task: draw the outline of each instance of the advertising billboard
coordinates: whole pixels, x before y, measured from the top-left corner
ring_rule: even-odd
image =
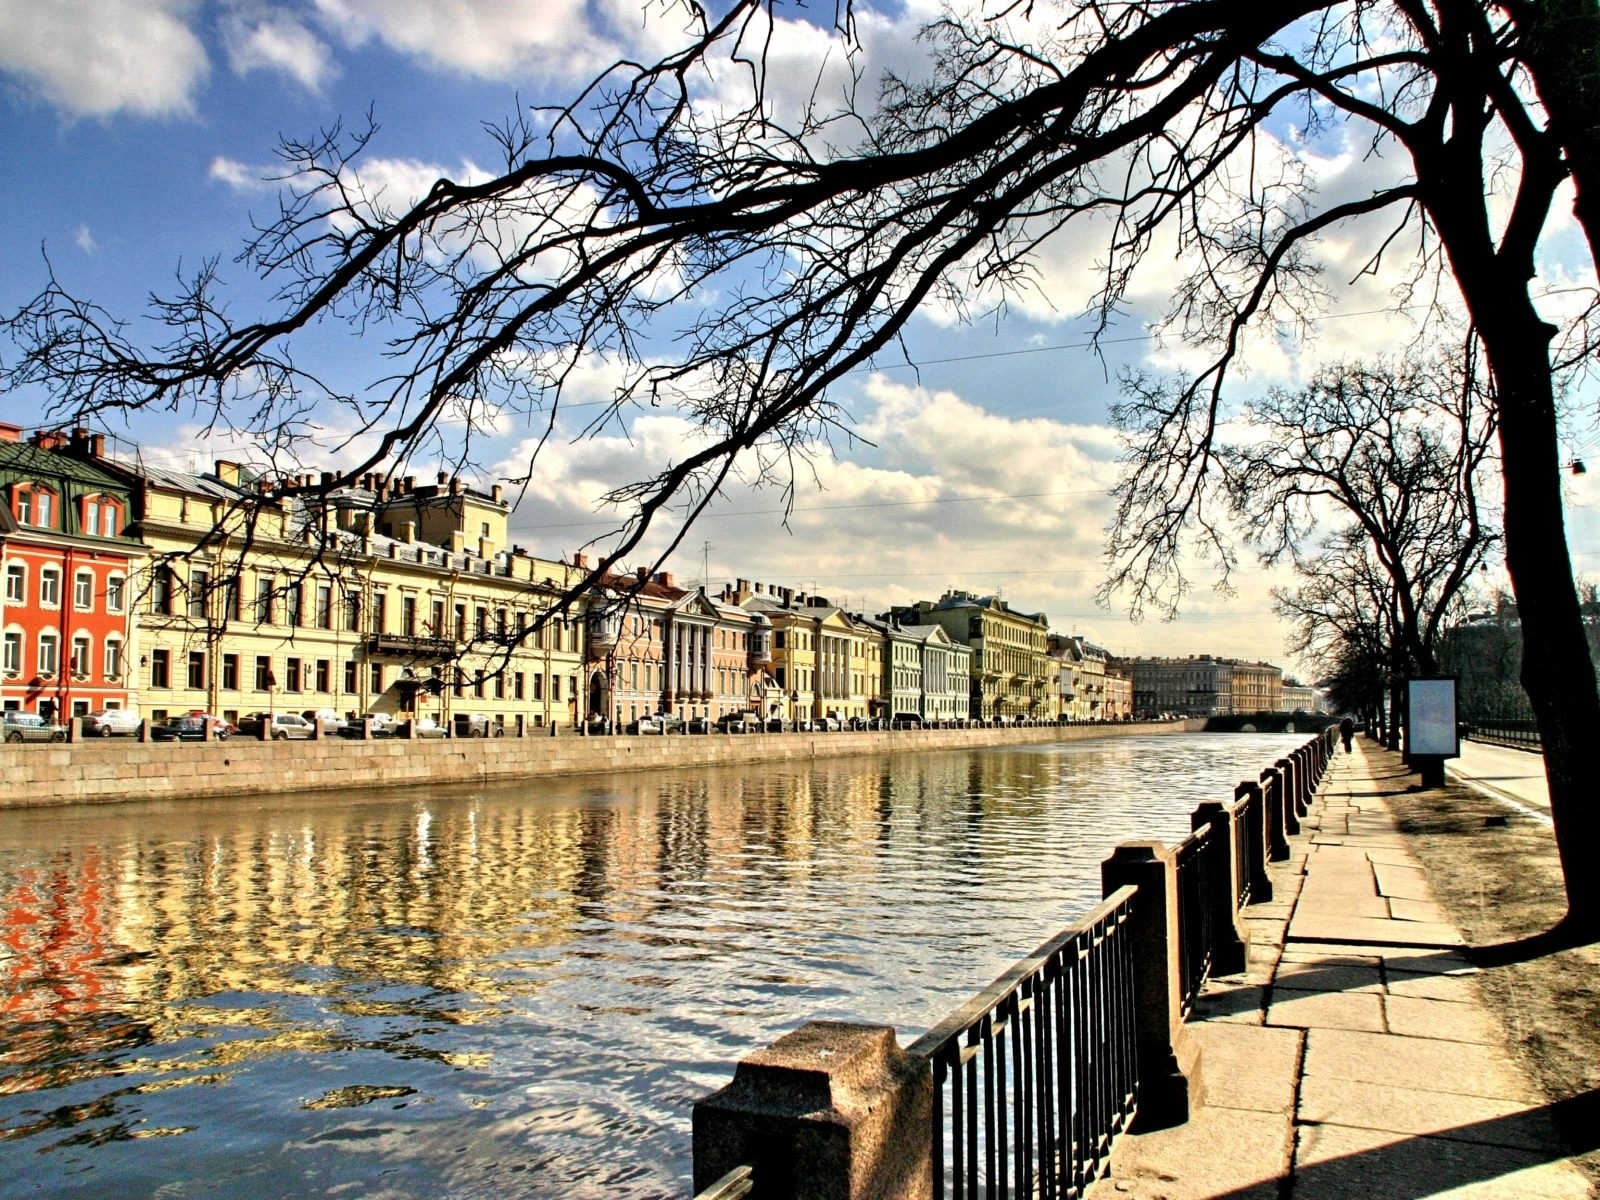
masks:
[[[1456,678],[1408,679],[1407,722],[1405,732],[1405,746],[1409,756],[1424,756],[1459,757],[1459,730],[1457,716]]]

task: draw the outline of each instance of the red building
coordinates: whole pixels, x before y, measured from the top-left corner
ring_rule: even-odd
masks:
[[[25,442],[18,426],[0,422],[0,635],[0,708],[36,711],[60,718],[131,704],[132,577],[144,547],[123,533],[129,514],[129,490],[113,476],[56,450],[66,443],[64,434],[40,434]]]

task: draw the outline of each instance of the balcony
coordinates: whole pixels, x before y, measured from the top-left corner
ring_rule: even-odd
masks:
[[[411,659],[443,660],[454,657],[457,652],[457,645],[453,640],[395,634],[378,634],[369,638],[366,643],[366,649],[369,656],[401,657]]]

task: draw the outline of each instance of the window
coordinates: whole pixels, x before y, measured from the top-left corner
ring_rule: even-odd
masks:
[[[544,687],[544,676],[539,673],[534,673],[532,677],[533,687],[533,699],[540,702],[543,699]]]
[[[482,639],[488,635],[488,609],[479,605],[474,611],[474,637]]]
[[[221,687],[225,690],[237,690],[239,686],[239,654],[223,654]]]
[[[85,534],[98,537],[99,529],[100,506],[98,500],[92,498],[85,501],[84,506],[84,518],[83,525]]]
[[[444,623],[445,619],[445,604],[441,601],[433,601],[431,607],[431,631],[433,636],[442,639],[445,635]]]
[[[271,577],[258,577],[256,585],[255,602],[255,622],[260,625],[273,624],[273,604],[274,582]]]
[[[346,660],[344,667],[344,690],[349,693],[356,693],[358,686],[357,663],[353,660]]]
[[[17,492],[16,515],[19,523],[44,528],[54,528],[54,493],[35,487],[27,487]]]
[[[407,595],[402,597],[401,632],[408,637],[416,637],[417,611],[417,602],[414,596]]]
[[[382,663],[371,663],[370,668],[370,688],[374,695],[380,694],[385,690],[384,677],[384,667]]]
[[[504,608],[499,608],[496,614],[496,633],[503,641],[508,633],[509,617],[508,610]]]
[[[3,649],[0,649],[0,669],[7,675],[19,675],[21,670],[23,633],[16,631],[6,631],[3,640]]]
[[[170,652],[165,649],[154,649],[150,654],[151,686],[157,688],[167,688],[170,684]]]
[[[780,630],[775,632],[775,648],[782,649],[786,648],[786,631]]]
[[[463,670],[459,667],[453,669],[452,691],[454,696],[458,698],[464,696],[465,682],[465,678]]]
[[[188,655],[187,670],[187,686],[192,689],[204,689],[206,685],[206,653],[192,650]]]
[[[457,604],[454,609],[455,627],[454,637],[457,642],[465,642],[467,638],[467,612],[465,604]]]
[[[298,583],[287,588],[284,593],[285,605],[284,623],[291,628],[299,628],[302,623],[302,613],[303,591],[302,586]]]
[[[302,690],[302,681],[301,662],[299,658],[291,657],[286,660],[285,690],[292,692],[298,692]]]
[[[360,631],[360,597],[358,592],[347,592],[343,599],[343,628],[347,631]]]
[[[271,668],[271,656],[257,656],[255,660],[254,681],[255,691],[268,691],[275,686],[275,677]]]
[[[104,677],[108,680],[119,680],[123,673],[123,646],[120,640],[108,639],[105,645],[103,656]]]
[[[330,691],[331,673],[331,665],[329,660],[318,659],[315,666],[315,691],[326,693]]]
[[[222,596],[223,616],[225,620],[239,620],[242,616],[241,592],[239,580],[235,574],[229,577],[222,585]]]
[[[551,700],[558,703],[561,699],[561,679],[559,676],[552,674],[551,679]]]
[[[503,671],[494,675],[494,698],[502,701],[505,697],[505,677]]]
[[[46,567],[40,570],[40,605],[47,607],[59,607],[61,598],[61,574],[58,568]]]
[[[315,608],[314,612],[315,626],[320,629],[332,629],[332,589],[330,584],[318,584],[315,593]]]
[[[522,701],[525,697],[525,674],[522,672],[516,672],[514,676],[513,686],[514,698]]]
[[[473,687],[473,693],[475,697],[481,699],[485,697],[485,675],[483,669],[479,669],[475,671]]]
[[[384,633],[387,629],[387,592],[375,592],[372,597],[371,622],[370,632],[375,635]]]
[[[24,565],[17,563],[10,563],[5,566],[5,598],[8,603],[23,603],[26,595],[26,571]]]
[[[209,588],[209,572],[205,570],[195,569],[190,572],[188,589],[187,612],[190,617],[204,619],[207,615],[207,603]]]
[[[87,679],[91,671],[91,646],[89,636],[85,634],[75,634],[73,640],[71,650],[71,670],[75,678],[82,679]]]
[[[162,565],[154,568],[151,578],[149,594],[150,600],[150,611],[155,614],[170,615],[172,611],[172,572],[170,567]]]

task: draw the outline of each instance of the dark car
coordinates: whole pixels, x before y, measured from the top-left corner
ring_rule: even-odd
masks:
[[[204,717],[186,714],[153,726],[150,731],[150,736],[153,741],[204,741],[206,732],[206,721]]]

